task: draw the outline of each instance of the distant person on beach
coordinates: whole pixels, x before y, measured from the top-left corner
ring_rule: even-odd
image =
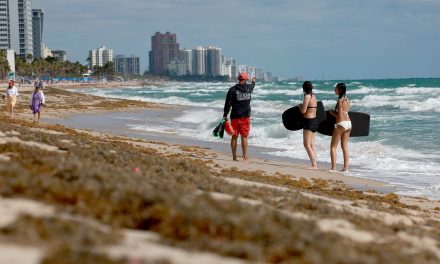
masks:
[[[249,77],[246,72],[241,72],[238,77],[238,84],[237,84],[230,88],[227,94],[224,109],[224,117],[225,121],[232,106],[232,110],[230,116],[232,126],[234,130],[231,141],[231,147],[233,160],[237,162],[237,157],[236,152],[237,148],[238,136],[241,135],[241,142],[243,158],[243,162],[248,160],[247,150],[248,144],[247,140],[250,132],[250,120],[251,108],[250,104],[251,100],[251,95],[254,89],[256,81],[256,76],[252,80],[252,84],[246,84]]]
[[[317,157],[315,143],[315,134],[319,127],[319,123],[316,116],[317,112],[317,100],[316,95],[312,94],[313,86],[310,81],[305,81],[302,86],[304,95],[303,103],[300,106],[300,111],[304,117],[303,142],[304,146],[306,150],[312,165],[309,169],[318,169],[317,162]]]
[[[349,168],[349,154],[348,145],[351,129],[352,131],[352,124],[350,118],[348,114],[350,110],[350,101],[346,94],[346,85],[343,83],[338,83],[335,88],[335,92],[338,96],[338,101],[336,105],[335,110],[330,112],[336,119],[335,126],[332,136],[330,152],[331,158],[331,171],[336,171],[336,154],[337,146],[341,140],[341,147],[343,152],[344,162],[342,172],[348,172]]]
[[[31,96],[30,103],[30,105],[29,106],[32,111],[34,115],[34,122],[39,122],[40,120],[40,115],[42,107],[46,106],[45,105],[45,98],[44,94],[41,90],[41,86],[38,82],[35,86],[35,89]]]
[[[10,118],[13,118],[14,108],[17,102],[18,90],[15,86],[15,81],[13,80],[9,80],[8,84],[8,88],[6,90],[6,94],[3,96],[4,100],[6,96],[7,111],[9,114]]]

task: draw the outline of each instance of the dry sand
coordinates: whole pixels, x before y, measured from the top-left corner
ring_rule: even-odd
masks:
[[[304,165],[254,159],[247,163],[230,161],[228,153],[219,153],[208,149],[106,135],[91,131],[81,131],[48,124],[34,124],[27,108],[27,91],[21,90],[16,119],[11,120],[4,114],[0,116],[0,198],[0,251],[0,263],[59,263],[61,259],[67,263],[242,263],[249,262],[292,263],[440,263],[440,202],[420,198],[353,190],[346,186],[361,186],[365,190],[382,189],[383,183],[320,171],[308,171]],[[45,92],[52,100],[43,114],[54,116],[102,111],[132,111],[147,107],[168,107],[147,103],[124,100],[107,99],[68,92],[62,89],[48,87]]]

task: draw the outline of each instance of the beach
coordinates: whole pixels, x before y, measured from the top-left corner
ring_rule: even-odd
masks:
[[[74,263],[277,263],[438,263],[440,259],[440,201],[418,197],[395,195],[392,186],[377,180],[327,172],[324,162],[320,171],[307,170],[308,164],[298,159],[275,158],[264,153],[271,152],[269,146],[254,146],[251,150],[251,159],[248,163],[232,161],[227,141],[210,143],[202,140],[190,140],[170,131],[127,130],[124,125],[108,117],[135,118],[133,125],[161,125],[177,113],[195,110],[193,106],[104,97],[83,92],[84,90],[100,88],[94,84],[66,85],[45,87],[47,108],[43,109],[42,124],[33,123],[31,114],[27,106],[32,87],[20,89],[21,96],[18,101],[16,117],[11,120],[3,113],[0,121],[0,263],[59,263],[68,260]],[[138,83],[122,84],[104,84],[104,89],[144,85]]]

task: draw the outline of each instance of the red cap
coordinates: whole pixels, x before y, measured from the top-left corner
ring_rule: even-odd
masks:
[[[248,80],[249,78],[248,74],[245,72],[241,72],[240,74],[239,72],[238,79],[239,80]]]

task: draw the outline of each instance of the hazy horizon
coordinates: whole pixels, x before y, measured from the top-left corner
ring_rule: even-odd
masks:
[[[150,38],[156,31],[176,33],[180,46],[189,48],[212,45],[222,48],[226,57],[234,57],[239,64],[254,65],[281,77],[304,76],[304,79],[350,79],[419,78],[440,77],[440,32],[437,28],[440,23],[440,1],[428,0],[375,0],[363,2],[345,0],[325,1],[291,1],[283,0],[275,2],[263,0],[237,2],[233,1],[172,0],[152,1],[130,0],[121,1],[113,0],[77,1],[57,0],[33,0],[32,7],[45,9],[44,37],[45,43],[50,49],[63,49],[67,51],[69,61],[79,61],[84,64],[89,50],[104,45],[114,50],[115,55],[135,55],[140,57],[142,71],[148,67],[148,52],[150,48]]]

